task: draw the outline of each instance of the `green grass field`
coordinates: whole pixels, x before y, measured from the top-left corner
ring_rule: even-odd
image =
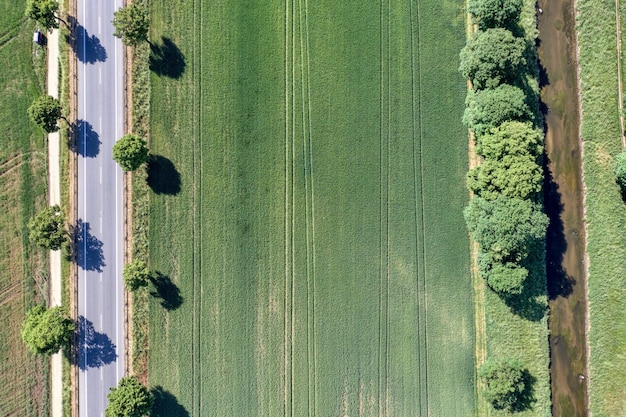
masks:
[[[159,162],[151,165],[148,180],[155,192],[150,205],[150,266],[170,278],[179,289],[182,305],[171,287],[152,302],[150,324],[149,385],[162,387],[157,409],[164,415],[225,416],[472,415],[474,408],[474,335],[468,240],[461,211],[467,202],[464,180],[467,167],[466,131],[461,124],[466,86],[457,71],[457,57],[465,39],[462,2],[425,0],[419,2],[381,3],[293,0],[250,3],[232,0],[218,3],[151,0],[152,43],[168,45],[173,58],[178,47],[184,56],[184,73],[181,64],[152,77],[150,145]]]
[[[43,91],[44,50],[32,46],[32,31],[35,26],[23,16],[25,1],[0,0],[0,61],[3,67],[0,77],[0,128],[3,136],[0,151],[0,206],[3,214],[0,219],[0,320],[3,324],[0,338],[0,416],[48,416],[47,391],[47,361],[28,354],[18,331],[25,316],[26,311],[34,302],[41,301],[43,291],[47,290],[45,281],[47,265],[44,261],[43,253],[33,249],[26,234],[26,222],[46,201],[46,171],[45,136],[27,118],[26,109],[34,98]]]
[[[588,336],[590,345],[589,380],[590,411],[596,416],[626,415],[626,397],[622,394],[626,376],[620,371],[626,367],[626,311],[623,306],[626,293],[624,278],[626,272],[623,261],[626,256],[626,236],[624,232],[626,221],[626,206],[622,200],[612,169],[613,157],[623,150],[619,125],[615,10],[613,2],[609,8],[588,0],[579,0],[578,5],[578,38],[579,42],[582,109],[581,133],[584,140],[583,171],[586,188],[585,204],[588,233],[587,246],[589,261],[588,289],[590,328]]]

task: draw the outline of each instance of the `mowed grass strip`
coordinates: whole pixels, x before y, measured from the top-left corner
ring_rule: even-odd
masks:
[[[592,1],[582,0],[577,3],[577,23],[581,88],[582,119],[581,132],[584,147],[583,164],[587,229],[587,251],[589,262],[588,288],[589,332],[589,407],[594,416],[626,415],[626,399],[623,394],[623,388],[626,378],[620,370],[626,368],[626,311],[623,307],[623,301],[626,294],[624,283],[625,269],[622,261],[626,255],[626,237],[623,232],[626,222],[626,209],[613,173],[613,158],[623,150],[619,123],[615,18],[615,7],[605,7]]]
[[[33,248],[29,243],[26,225],[30,217],[46,203],[46,171],[45,135],[29,121],[25,111],[35,97],[43,92],[43,72],[45,64],[45,55],[43,50],[32,45],[32,31],[34,27],[23,15],[25,2],[2,0],[0,4],[0,61],[3,65],[3,70],[0,74],[0,90],[2,94],[0,109],[0,128],[3,133],[3,139],[0,151],[0,204],[3,213],[0,219],[0,318],[3,324],[0,334],[0,390],[0,416],[48,416],[47,382],[47,360],[29,354],[21,339],[19,330],[27,310],[35,303],[43,301],[42,297],[47,295],[45,278],[47,274],[44,254]]]
[[[456,57],[463,40],[463,16],[459,3],[447,2],[440,23],[419,23],[415,3],[343,5],[328,1],[287,0],[248,5],[237,2],[184,5],[152,0],[152,39],[170,38],[185,57],[185,71],[179,79],[152,76],[151,151],[170,160],[182,179],[180,192],[153,196],[151,204],[151,265],[178,284],[184,302],[177,310],[165,311],[155,301],[151,307],[149,383],[163,386],[190,415],[390,415],[467,415],[473,412],[473,340],[468,246],[461,209],[466,204],[463,180],[467,157],[460,118],[463,108],[464,83],[456,71]],[[449,34],[450,48],[435,48],[442,31]],[[442,128],[441,114],[451,115]]]

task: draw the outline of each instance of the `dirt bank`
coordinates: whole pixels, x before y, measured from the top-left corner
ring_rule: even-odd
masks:
[[[587,416],[585,368],[585,318],[586,300],[585,296],[584,239],[581,174],[581,158],[578,137],[578,96],[576,78],[576,56],[574,6],[574,0],[540,0],[538,5],[541,10],[538,21],[540,35],[539,58],[544,71],[542,75],[542,100],[546,108],[546,185],[544,193],[546,208],[552,222],[548,230],[547,253],[548,286],[550,297],[550,334],[553,416]]]

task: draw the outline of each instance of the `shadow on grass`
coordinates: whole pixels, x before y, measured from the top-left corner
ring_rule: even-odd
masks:
[[[189,412],[181,405],[173,394],[165,390],[161,386],[157,386],[151,389],[151,393],[154,398],[154,404],[149,417],[189,417]]]
[[[172,162],[172,161],[165,157],[160,155],[151,155],[146,167],[147,177],[146,181],[148,186],[149,186],[155,194],[176,195],[181,191],[181,176]]]
[[[183,297],[181,296],[179,288],[175,285],[169,277],[159,272],[156,272],[151,279],[154,289],[150,294],[156,298],[160,299],[161,306],[167,310],[171,311],[179,308],[183,301]]]
[[[165,37],[161,37],[161,44],[156,44],[150,43],[149,69],[158,76],[162,76],[174,79],[178,79],[183,75],[186,66],[185,57],[176,44],[170,39]]]
[[[96,331],[92,322],[84,317],[80,315],[78,322],[79,343],[78,366],[83,371],[89,368],[98,368],[111,363],[117,359],[116,347],[107,335]]]
[[[84,270],[102,272],[102,268],[106,265],[103,253],[103,243],[91,234],[89,222],[85,222],[81,219],[79,219],[74,227],[72,227],[72,234],[74,243],[75,251],[73,258],[77,265]]]

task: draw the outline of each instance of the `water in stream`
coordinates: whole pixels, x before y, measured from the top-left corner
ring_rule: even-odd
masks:
[[[584,236],[579,131],[578,94],[576,80],[576,50],[574,8],[574,0],[539,0],[538,5],[541,11],[538,16],[540,65],[543,69],[541,79],[542,87],[541,98],[545,106],[546,138],[546,182],[544,194],[546,209],[551,221],[547,239],[547,264],[550,317],[551,382],[553,409],[553,416],[587,416],[585,363],[586,359],[585,326],[586,307],[584,261]]]

